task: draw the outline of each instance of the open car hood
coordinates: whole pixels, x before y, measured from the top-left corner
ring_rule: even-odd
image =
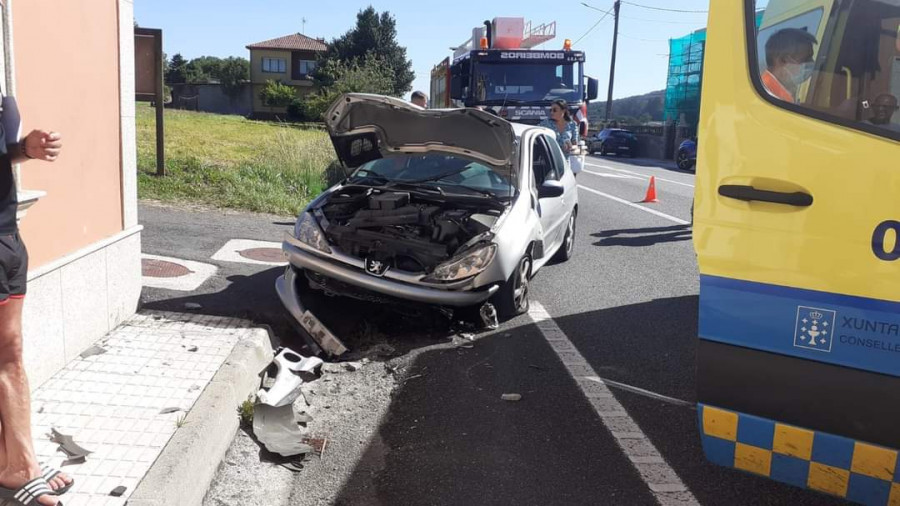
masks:
[[[325,113],[325,123],[338,156],[346,168],[355,168],[367,162],[394,154],[409,154],[433,152],[443,152],[467,157],[489,165],[505,176],[511,176],[515,144],[515,135],[512,125],[499,117],[477,109],[453,109],[427,110],[393,97],[352,93],[341,96]]]

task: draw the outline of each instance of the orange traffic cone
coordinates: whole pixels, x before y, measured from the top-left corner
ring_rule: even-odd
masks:
[[[660,201],[657,198],[655,184],[655,176],[651,176],[650,182],[647,191],[645,198],[642,202],[645,203],[656,203]]]

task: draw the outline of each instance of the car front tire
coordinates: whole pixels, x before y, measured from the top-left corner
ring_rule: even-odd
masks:
[[[677,155],[677,165],[679,169],[687,171],[691,170],[694,164],[690,159],[687,154],[687,153],[683,151],[679,151]]]
[[[529,294],[530,296],[530,282],[532,263],[530,255],[526,254],[519,262],[507,281],[501,286],[495,297],[495,305],[497,309],[499,317],[504,320],[526,313],[529,309],[530,305]]]

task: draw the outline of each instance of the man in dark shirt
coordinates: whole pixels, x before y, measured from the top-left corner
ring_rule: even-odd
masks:
[[[27,251],[18,233],[16,218],[17,205],[16,188],[11,165],[31,160],[56,161],[61,149],[61,137],[58,133],[39,130],[32,131],[20,141],[15,138],[17,132],[5,132],[0,123],[0,488],[8,490],[26,489],[33,497],[37,495],[36,504],[51,506],[59,503],[56,494],[64,492],[72,483],[72,479],[56,470],[40,467],[32,445],[30,393],[23,362],[22,311],[26,288],[28,261]]]

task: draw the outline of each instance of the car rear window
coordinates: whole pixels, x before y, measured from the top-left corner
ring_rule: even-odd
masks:
[[[613,131],[612,135],[619,138],[630,139],[634,139],[635,137],[633,133],[624,131]]]

